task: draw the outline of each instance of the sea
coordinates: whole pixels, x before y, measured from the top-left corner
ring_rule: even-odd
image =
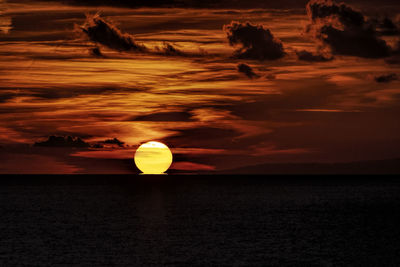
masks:
[[[37,175],[33,176],[13,175],[2,175],[0,181],[0,266],[400,266],[400,183],[395,176],[380,177],[376,176],[264,176],[162,175],[158,176],[100,175]]]

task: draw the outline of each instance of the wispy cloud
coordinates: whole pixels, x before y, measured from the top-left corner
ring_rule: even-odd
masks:
[[[1,0],[0,3],[0,34],[8,34],[12,28],[12,21],[11,17],[4,14],[6,10],[8,5],[6,1],[5,0]]]

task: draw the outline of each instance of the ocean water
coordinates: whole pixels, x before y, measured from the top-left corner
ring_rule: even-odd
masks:
[[[0,266],[7,266],[162,266],[166,265],[173,266],[400,266],[400,183],[389,182],[335,181],[335,177],[324,177],[331,182],[270,180],[259,178],[232,178],[194,177],[186,176],[178,179],[162,178],[146,181],[119,182],[109,176],[98,182],[84,182],[85,177],[75,178],[75,182],[68,183],[68,177],[50,176],[46,182],[34,183],[25,182],[2,184],[0,188]],[[62,183],[47,182],[52,179],[65,179]]]

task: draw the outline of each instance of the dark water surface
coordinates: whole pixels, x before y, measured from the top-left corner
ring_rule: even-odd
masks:
[[[68,266],[72,265],[99,266],[177,265],[184,266],[224,265],[235,266],[400,266],[400,182],[380,182],[377,176],[373,182],[335,180],[335,177],[321,177],[331,182],[270,180],[259,178],[222,178],[182,176],[176,179],[157,177],[149,181],[137,180],[126,182],[126,178],[105,177],[87,182],[82,176],[69,183],[68,176],[51,176],[40,182],[28,182],[28,177],[14,183],[10,177],[0,187],[0,265]]]

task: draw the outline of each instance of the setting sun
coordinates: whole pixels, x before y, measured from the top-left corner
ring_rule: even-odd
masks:
[[[172,162],[172,154],[169,148],[165,144],[158,142],[152,141],[143,144],[136,150],[134,158],[136,166],[145,174],[161,174],[165,172],[170,166]]]

